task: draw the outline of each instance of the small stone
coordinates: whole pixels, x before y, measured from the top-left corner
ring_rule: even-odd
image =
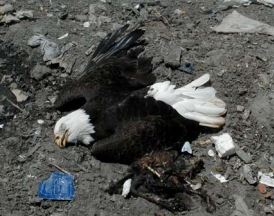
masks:
[[[185,13],[180,9],[175,9],[174,14],[178,16],[183,15]]]
[[[14,9],[12,5],[10,4],[5,4],[2,6],[0,6],[0,15],[3,15],[11,12],[15,10]]]
[[[15,14],[18,19],[26,19],[24,18],[32,19],[34,17],[33,12],[32,10],[20,10],[15,13],[17,14]]]
[[[23,102],[27,100],[28,99],[28,95],[23,91],[18,89],[14,89],[10,91],[12,91],[12,92],[16,97],[17,102]]]
[[[215,157],[215,152],[211,149],[208,150],[208,155],[211,157]]]
[[[251,163],[252,159],[252,157],[237,146],[236,149],[236,153],[240,159],[246,163]]]
[[[75,18],[75,20],[80,22],[84,22],[88,20],[88,16],[86,15],[76,15]]]
[[[31,70],[30,74],[31,78],[32,78],[38,81],[41,80],[50,74],[51,74],[51,69],[46,66],[38,64]]]
[[[242,117],[245,121],[246,120],[249,118],[251,111],[247,109],[246,109],[243,114]]]
[[[261,183],[258,184],[258,189],[260,193],[265,194],[267,192],[266,185],[265,185]]]
[[[180,62],[181,54],[182,51],[180,47],[174,45],[174,46],[170,48],[170,52],[166,55],[164,60],[166,65],[172,68],[178,68],[180,66]]]
[[[84,22],[83,24],[83,27],[87,28],[90,27],[90,22],[86,21],[88,22]]]
[[[38,118],[37,123],[41,125],[44,124],[44,120],[40,119],[39,120]]]
[[[237,108],[237,112],[243,112],[245,108],[244,106],[238,105],[237,104],[236,110]]]
[[[257,179],[253,174],[251,167],[248,165],[244,165],[243,168],[243,175],[247,182],[252,185],[257,183]]]
[[[9,87],[11,88],[9,89],[14,89],[18,88],[18,87],[17,83],[13,82],[14,83],[11,83]]]
[[[1,22],[4,23],[8,24],[15,23],[17,23],[21,21],[16,17],[12,15],[8,14],[9,15],[5,15],[2,19]]]
[[[69,77],[68,76],[68,74],[64,73],[63,73],[59,76],[63,78]]]

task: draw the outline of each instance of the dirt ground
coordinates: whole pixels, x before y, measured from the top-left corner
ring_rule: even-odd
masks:
[[[17,23],[0,25],[0,95],[4,95],[19,106],[20,110],[7,101],[0,98],[0,125],[5,124],[0,131],[0,215],[6,216],[39,215],[61,216],[68,215],[188,215],[198,216],[211,215],[237,215],[241,216],[254,215],[274,215],[274,190],[268,186],[268,197],[258,191],[257,184],[251,185],[243,178],[243,166],[249,164],[256,177],[258,171],[270,171],[274,164],[274,91],[273,87],[274,67],[274,36],[254,34],[217,34],[210,28],[220,23],[234,8],[212,13],[217,7],[218,1],[209,0],[169,1],[145,1],[141,10],[133,9],[140,1],[122,0],[97,1],[87,0],[76,1],[72,0],[34,0],[18,1],[14,0],[10,2],[16,10],[33,10],[35,18],[22,20]],[[102,37],[107,33],[128,22],[133,24],[142,22],[146,31],[145,37],[148,42],[145,55],[152,56],[156,74],[159,80],[170,79],[178,85],[183,85],[205,73],[210,73],[212,77],[212,84],[222,99],[226,102],[228,110],[225,127],[218,133],[229,132],[236,143],[246,154],[242,156],[236,155],[223,159],[208,157],[208,149],[215,149],[211,144],[203,145],[192,143],[193,154],[202,158],[206,167],[200,175],[205,179],[203,185],[217,205],[216,211],[211,214],[207,213],[204,205],[194,199],[194,206],[191,211],[172,213],[141,198],[132,197],[125,199],[120,195],[110,195],[104,191],[112,180],[119,179],[127,169],[126,165],[102,163],[91,156],[89,150],[83,146],[71,146],[61,150],[53,142],[53,128],[55,121],[62,115],[51,108],[58,92],[66,80],[76,78],[82,71],[89,57],[84,53],[92,46],[96,46]],[[46,179],[55,168],[48,163],[55,163],[75,176],[76,196],[73,201],[43,201],[37,198],[38,185],[41,180]],[[45,65],[40,48],[32,48],[27,45],[29,38],[38,33],[43,34],[61,47],[71,42],[75,45],[68,52],[70,57],[65,61],[74,63],[71,71],[57,66],[50,66],[44,75],[36,77],[31,76],[33,68],[38,65]],[[274,26],[274,9],[263,5],[252,4],[248,6],[241,6],[236,10],[246,16]],[[193,74],[188,74],[178,70],[171,70],[165,64],[178,48],[182,49],[181,63],[191,63],[195,66]],[[236,196],[242,197],[247,205],[249,212],[235,213],[237,207]],[[96,18],[87,29],[82,24],[88,20],[90,4],[94,4]],[[29,97],[22,102],[17,102],[13,94],[8,91],[14,89],[20,89]],[[221,183],[211,175],[211,171],[217,171],[228,174],[229,182]],[[212,135],[203,132],[198,139],[204,140]],[[57,38],[67,33],[68,37],[58,40]],[[38,119],[44,120],[44,125],[37,124]]]

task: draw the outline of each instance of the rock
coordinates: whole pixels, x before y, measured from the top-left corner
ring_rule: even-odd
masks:
[[[253,174],[251,167],[248,165],[244,165],[243,168],[243,175],[247,182],[252,185],[257,183],[257,179]]]
[[[84,22],[88,20],[88,16],[86,15],[76,15],[75,18],[75,20],[80,22]]]
[[[237,112],[243,112],[245,108],[244,106],[239,105],[238,104],[236,108]]]
[[[8,14],[9,15],[5,15],[0,22],[3,23],[9,24],[13,23],[17,23],[21,21],[16,17],[12,15]]]
[[[245,121],[246,120],[249,118],[251,111],[247,109],[246,109],[243,114],[242,117]]]
[[[246,163],[251,163],[252,159],[253,158],[237,146],[236,147],[236,153],[240,159]]]
[[[215,157],[215,152],[211,149],[208,150],[208,155],[211,157]]]
[[[30,71],[30,74],[31,78],[32,78],[38,81],[41,80],[50,74],[51,74],[51,69],[46,66],[38,64]]]
[[[254,214],[253,210],[249,209],[247,205],[242,197],[238,195],[233,195],[233,196],[235,200],[235,206],[236,208],[230,216],[254,216]]]
[[[31,19],[35,16],[33,16],[33,11],[31,10],[20,10],[15,13],[17,14],[15,14],[18,19],[23,19],[27,18]]]
[[[0,6],[4,6],[6,3],[6,1],[4,0],[0,0]]]
[[[180,65],[180,61],[182,49],[178,46],[173,45],[173,46],[170,47],[170,52],[165,56],[164,60],[166,65],[172,68],[178,68]]]
[[[226,157],[234,154],[235,152],[235,146],[232,137],[227,133],[225,133],[219,136],[212,136],[211,138],[215,145],[216,150],[218,153],[219,157]]]
[[[18,89],[14,89],[10,91],[12,91],[12,92],[16,97],[17,102],[23,102],[27,100],[28,99],[28,95],[23,91]]]
[[[90,23],[91,22],[87,21],[83,23],[83,27],[87,28],[90,27]]]
[[[184,12],[180,9],[175,9],[174,14],[178,16],[180,16],[184,14]]]
[[[206,57],[205,61],[208,65],[217,66],[221,65],[223,62],[225,58],[225,53],[227,52],[223,49],[219,49],[217,50],[213,50],[207,53],[207,59]]]
[[[15,10],[14,9],[12,5],[10,4],[6,4],[2,6],[0,6],[0,15],[3,15],[11,12]]]

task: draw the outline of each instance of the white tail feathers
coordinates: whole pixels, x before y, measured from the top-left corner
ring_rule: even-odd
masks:
[[[226,104],[220,99],[216,97],[216,90],[212,87],[201,87],[205,84],[210,80],[210,75],[205,73],[204,75],[183,87],[176,89],[175,85],[171,85],[169,81],[154,84],[150,88],[148,92],[148,96],[154,97],[154,99],[162,101],[172,106],[179,114],[188,119],[196,121],[201,125],[209,127],[218,128],[225,124],[225,120],[223,116],[226,112]]]

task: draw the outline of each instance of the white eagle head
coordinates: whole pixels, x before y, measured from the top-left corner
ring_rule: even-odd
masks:
[[[56,123],[54,129],[54,141],[58,146],[62,148],[66,146],[67,143],[75,143],[80,142],[87,145],[91,143],[95,139],[90,135],[94,133],[95,133],[94,127],[92,123],[91,124],[89,116],[83,109],[79,109],[75,111],[74,111],[59,119]]]

